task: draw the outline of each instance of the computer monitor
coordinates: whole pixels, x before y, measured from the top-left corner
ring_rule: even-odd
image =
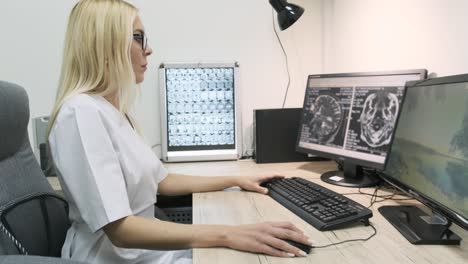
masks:
[[[447,229],[452,221],[458,224],[463,228],[468,230],[468,74],[407,83],[408,84],[401,111],[394,134],[393,144],[389,153],[386,168],[380,176],[386,181],[396,186],[428,206],[435,212],[430,216],[413,206],[386,206],[378,209],[409,241],[415,244],[460,244],[460,238]]]
[[[423,69],[412,70],[377,72],[343,73],[337,74],[310,75],[308,79],[296,149],[297,151],[316,155],[337,160],[343,164],[343,170],[327,172],[320,176],[322,180],[332,184],[350,187],[367,187],[375,185],[378,181],[378,177],[366,173],[362,166],[383,170],[388,152],[406,81],[425,79],[427,71]]]

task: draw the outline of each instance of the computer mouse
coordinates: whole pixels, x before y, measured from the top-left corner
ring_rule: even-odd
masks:
[[[309,254],[311,250],[312,247],[313,249],[313,246],[305,244],[300,243],[292,240],[287,239],[283,239],[283,240],[291,245],[300,249],[306,253]]]

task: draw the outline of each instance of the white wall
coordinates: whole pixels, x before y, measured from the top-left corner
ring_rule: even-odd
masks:
[[[54,102],[60,67],[62,52],[62,46],[68,13],[74,5],[74,1],[52,0],[43,1],[18,0],[14,1],[0,1],[0,80],[16,83],[24,87],[28,91],[30,106],[30,117],[49,115]],[[30,121],[29,130],[30,140],[33,145],[32,130]]]
[[[306,8],[305,16],[290,29],[279,33],[289,57],[292,83],[285,107],[298,107],[302,105],[306,76],[311,73],[350,72],[418,68],[425,68],[441,76],[468,72],[468,18],[465,14],[468,9],[467,0],[290,0]],[[155,145],[160,143],[159,93],[157,69],[161,62],[223,62],[238,61],[241,66],[242,110],[244,145],[249,155],[252,148],[252,125],[253,109],[281,107],[287,80],[284,58],[272,28],[272,10],[267,0],[200,0],[196,1],[178,0],[132,0],[139,9],[154,51],[142,90],[142,95],[137,108],[137,116],[150,143]],[[26,88],[30,97],[31,117],[48,115],[53,104],[59,75],[64,34],[68,15],[76,0],[17,0],[0,2],[0,79],[18,83]],[[159,155],[160,148],[154,148]]]
[[[184,0],[152,1],[133,1],[141,10],[141,15],[150,37],[150,44],[155,51],[150,61],[150,73],[142,88],[143,94],[141,107],[138,108],[139,117],[148,132],[148,136],[152,142],[159,143],[160,134],[158,85],[156,71],[160,62],[231,62],[236,61],[240,63],[241,109],[242,109],[244,153],[250,154],[252,149],[252,127],[253,109],[268,108],[281,108],[287,81],[286,67],[282,52],[273,30],[272,21],[272,9],[267,0],[208,0],[188,1]],[[303,18],[289,30],[279,33],[289,57],[292,83],[285,107],[298,107],[302,105],[307,73],[321,71],[320,55],[321,51],[321,42],[316,39],[321,36],[321,0],[304,0],[295,2],[307,10]]]
[[[196,1],[178,0],[135,0],[130,2],[134,3],[139,9],[154,52],[150,59],[146,79],[142,86],[142,95],[137,107],[137,118],[141,123],[149,142],[153,145],[160,144],[159,92],[157,70],[160,62],[239,62],[241,73],[242,110],[244,145],[250,155],[252,142],[252,125],[253,109],[262,108],[279,108],[282,104],[287,81],[286,68],[282,52],[272,28],[272,9],[267,0],[200,0]],[[53,105],[60,68],[62,48],[67,17],[76,0],[16,0],[0,2],[0,79],[18,83],[26,88],[30,97],[31,118],[49,114]],[[303,98],[307,74],[321,72],[322,59],[321,22],[322,0],[296,0],[291,1],[304,7],[306,12],[299,22],[286,31],[279,33],[289,57],[291,76],[291,84],[286,107],[301,107]],[[159,148],[154,149],[159,154]]]
[[[464,0],[323,0],[323,28],[323,68],[324,72],[340,72],[384,70],[418,68],[427,68],[429,72],[433,72],[440,76],[468,73],[468,17],[466,13],[468,9],[468,1]]]

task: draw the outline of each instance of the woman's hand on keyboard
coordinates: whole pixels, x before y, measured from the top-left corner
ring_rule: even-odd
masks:
[[[276,178],[284,178],[284,176],[274,175],[263,175],[261,176],[239,176],[237,180],[237,185],[244,190],[249,191],[256,192],[264,194],[268,194],[268,189],[264,187],[261,186],[262,183]]]
[[[225,246],[233,249],[257,253],[261,253],[273,256],[282,257],[307,256],[305,252],[295,247],[284,241],[286,239],[295,241],[304,244],[311,244],[310,238],[305,235],[304,233],[291,223],[287,222],[264,222],[264,223],[245,225],[233,226],[226,229],[225,238],[226,243]]]

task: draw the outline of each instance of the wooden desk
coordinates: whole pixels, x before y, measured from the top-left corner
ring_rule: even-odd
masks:
[[[242,252],[224,248],[206,249],[194,249],[193,254],[194,264],[220,264],[269,263],[354,263],[358,264],[367,263],[440,263],[468,263],[468,232],[455,225],[451,229],[463,238],[461,246],[416,246],[411,244],[388,222],[381,216],[377,209],[380,205],[419,204],[415,201],[388,201],[373,205],[373,216],[370,220],[377,230],[377,235],[367,242],[353,242],[322,249],[315,249],[305,258],[279,258]],[[268,221],[289,221],[295,224],[320,245],[356,238],[366,238],[373,232],[372,228],[359,225],[337,231],[320,232],[267,196],[255,193],[243,192],[234,188],[228,191],[197,194],[193,195],[193,224],[247,224]],[[322,185],[339,193],[346,193],[357,192],[357,189],[338,187],[321,182],[319,177],[322,172],[336,168],[332,162],[265,164],[256,164],[252,161],[238,161],[236,162],[221,162],[166,164],[170,172],[194,175],[250,175],[266,173],[275,173],[287,176],[300,176]],[[352,199],[366,206],[369,205],[370,197],[363,195],[347,195]],[[373,192],[372,188],[361,189],[366,192]]]

